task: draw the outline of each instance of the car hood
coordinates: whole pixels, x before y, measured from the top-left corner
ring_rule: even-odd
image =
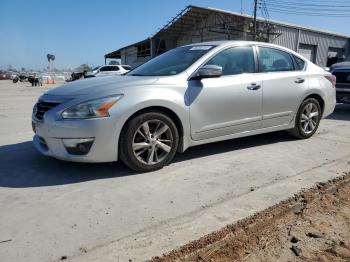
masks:
[[[337,63],[332,65],[330,68],[331,71],[335,69],[346,69],[350,68],[350,61],[345,61],[343,62]]]
[[[74,81],[55,88],[45,93],[46,95],[59,96],[70,96],[83,95],[104,92],[110,90],[121,90],[127,87],[130,87],[144,85],[148,85],[152,84],[157,81],[158,77],[149,77],[127,76],[108,76],[106,77],[92,78]]]

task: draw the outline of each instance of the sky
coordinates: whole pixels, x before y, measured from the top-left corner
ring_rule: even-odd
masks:
[[[187,5],[195,5],[205,7],[212,7],[227,10],[252,14],[253,0],[143,0],[130,0],[126,1],[118,0],[45,0],[0,0],[0,68],[7,69],[10,64],[13,68],[42,69],[48,65],[46,54],[50,53],[56,56],[54,63],[55,68],[74,68],[83,63],[87,63],[96,66],[104,63],[104,54],[141,40],[151,36]],[[278,20],[296,24],[328,30],[344,34],[350,35],[349,23],[350,18],[337,18],[298,16],[274,13],[270,13],[270,19]]]

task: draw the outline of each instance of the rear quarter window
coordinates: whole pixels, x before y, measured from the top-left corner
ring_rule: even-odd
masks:
[[[302,59],[298,57],[293,55],[294,59],[296,63],[296,70],[303,70],[305,67],[305,61]]]
[[[120,66],[124,69],[127,70],[131,70],[131,67],[129,66]]]

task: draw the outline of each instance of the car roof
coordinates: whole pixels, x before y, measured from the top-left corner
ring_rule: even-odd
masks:
[[[235,45],[255,45],[268,46],[268,47],[280,49],[290,53],[296,56],[305,61],[305,58],[296,52],[292,50],[282,46],[274,44],[264,42],[252,41],[232,40],[224,40],[222,41],[210,41],[197,43],[186,45],[184,46],[196,46],[211,45],[217,47],[221,47]]]
[[[288,50],[290,50],[286,48],[281,46],[269,43],[263,42],[251,41],[233,40],[224,40],[220,41],[211,41],[196,43],[190,44],[185,46],[195,46],[210,45],[217,46],[236,45],[262,45],[280,48],[283,49]],[[292,51],[291,49],[290,51]]]
[[[127,65],[121,64],[123,65],[102,65],[99,67],[108,66],[129,66],[131,65]]]

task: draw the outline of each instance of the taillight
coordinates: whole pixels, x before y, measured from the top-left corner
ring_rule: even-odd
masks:
[[[336,76],[332,75],[324,75],[325,78],[330,81],[333,87],[335,88],[336,84]]]

